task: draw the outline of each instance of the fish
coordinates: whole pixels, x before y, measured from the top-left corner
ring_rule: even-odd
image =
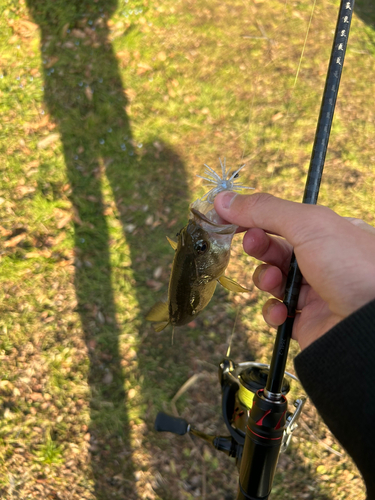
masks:
[[[248,292],[247,288],[243,287],[224,274],[229,262],[232,240],[238,226],[233,224],[225,223],[216,212],[213,205],[216,195],[224,190],[237,191],[244,189],[255,189],[241,184],[237,180],[240,171],[244,168],[245,164],[240,167],[231,174],[231,169],[226,170],[226,161],[222,162],[219,157],[221,168],[221,176],[213,169],[205,164],[206,169],[203,176],[196,176],[208,182],[210,189],[203,197],[196,200],[190,205],[190,215],[188,223],[177,234],[177,241],[166,238],[175,251],[169,283],[167,299],[156,303],[147,314],[146,320],[154,322],[154,330],[159,333],[170,324],[174,326],[180,326],[190,323],[209,303],[213,295],[218,282],[228,290],[236,292]]]

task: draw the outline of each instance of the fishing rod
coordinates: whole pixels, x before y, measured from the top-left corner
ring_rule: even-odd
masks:
[[[239,483],[237,500],[267,500],[271,492],[273,480],[280,452],[286,450],[305,402],[305,398],[296,399],[294,413],[288,412],[287,394],[290,388],[289,378],[297,378],[285,371],[289,347],[302,279],[302,275],[293,252],[288,273],[285,293],[283,301],[287,308],[288,313],[286,321],[278,328],[270,365],[252,362],[235,363],[227,357],[219,364],[219,379],[222,391],[222,407],[223,419],[231,436],[211,436],[194,429],[183,419],[172,417],[163,413],[158,413],[154,427],[158,431],[167,431],[182,435],[188,432],[207,441],[217,449],[235,458],[239,472]],[[341,0],[328,69],[302,203],[316,205],[318,196],[345,56],[354,6],[354,0]]]

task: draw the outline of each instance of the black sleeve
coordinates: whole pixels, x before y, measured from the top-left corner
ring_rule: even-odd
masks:
[[[295,368],[303,386],[327,425],[353,459],[361,473],[366,484],[368,500],[375,500],[375,300],[368,304],[345,319],[300,353],[294,360]]]

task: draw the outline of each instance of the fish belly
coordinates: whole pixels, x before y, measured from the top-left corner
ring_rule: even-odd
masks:
[[[189,287],[185,285],[176,289],[176,293],[174,296],[170,296],[169,301],[169,314],[171,323],[176,326],[181,326],[189,323],[194,320],[201,311],[207,306],[211,299],[215,290],[217,282],[216,280],[212,280],[211,282],[198,286]]]

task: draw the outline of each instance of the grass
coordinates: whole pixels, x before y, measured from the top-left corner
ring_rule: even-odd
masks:
[[[201,430],[222,433],[216,367],[225,352],[236,319],[232,350],[233,359],[269,361],[275,333],[262,322],[261,308],[266,296],[254,290],[243,298],[218,290],[206,311],[192,324],[176,331],[173,346],[169,329],[157,335],[143,318],[150,306],[165,293],[173,254],[164,236],[172,237],[186,223],[188,204],[204,191],[194,174],[201,173],[203,162],[216,167],[219,155],[234,165],[247,161],[246,182],[257,189],[299,201],[302,196],[339,1],[321,0],[317,5],[296,87],[292,87],[311,9],[310,2],[186,0],[98,1],[2,1],[0,7],[0,171],[1,348],[0,490],[4,499],[150,499],[233,498],[237,481],[234,463],[202,444],[153,432],[153,420],[160,409],[170,410],[170,400],[186,380],[197,372],[203,375],[177,402],[178,411]],[[374,225],[374,68],[374,8],[369,1],[358,0],[319,201],[342,214],[360,217]],[[301,426],[290,451],[281,459],[272,498],[365,498],[359,474],[309,403]],[[249,287],[256,262],[243,255],[239,238],[234,245],[229,274]],[[293,344],[288,369],[299,349]],[[322,443],[342,453],[334,456]]]

